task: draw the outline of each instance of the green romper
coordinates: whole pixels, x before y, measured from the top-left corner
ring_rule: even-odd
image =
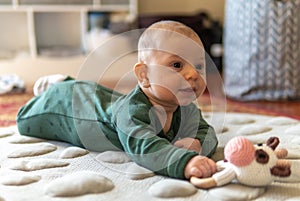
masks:
[[[211,156],[215,151],[217,144],[217,139],[214,130],[203,118],[199,109],[192,103],[187,106],[178,107],[173,116],[170,130],[167,134],[162,130],[162,126],[149,101],[138,85],[127,95],[121,94],[90,81],[83,81],[68,80],[53,85],[39,96],[35,97],[20,109],[17,118],[17,123],[20,134],[24,135],[54,140],[64,141],[87,149],[93,151],[101,152],[110,150],[123,151],[136,163],[159,174],[176,178],[184,178],[184,170],[185,166],[190,159],[199,153],[192,151],[176,147],[171,144],[180,138],[191,137],[199,139],[202,145],[202,155]]]

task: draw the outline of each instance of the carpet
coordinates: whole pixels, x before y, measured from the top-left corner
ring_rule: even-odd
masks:
[[[116,200],[129,201],[138,201],[142,200],[153,201],[166,201],[170,200],[191,201],[205,200],[210,201],[229,201],[233,200],[242,201],[248,200],[267,201],[293,201],[300,200],[299,190],[300,186],[300,121],[285,117],[277,117],[239,113],[217,113],[203,112],[205,119],[216,128],[219,145],[216,153],[213,158],[220,161],[223,157],[223,149],[228,140],[237,135],[242,135],[254,143],[264,142],[271,136],[278,136],[281,141],[280,146],[287,148],[289,152],[288,159],[292,164],[291,169],[292,173],[290,177],[274,182],[266,187],[249,187],[233,182],[224,186],[208,190],[204,190],[196,188],[186,181],[173,179],[157,175],[139,166],[133,162],[122,152],[106,152],[98,153],[75,147],[65,143],[20,136],[15,126],[7,127],[0,129],[0,201],[22,201],[26,200],[37,201],[86,201],[112,201]]]
[[[217,99],[216,103],[212,103],[213,96],[212,98],[207,94],[203,94],[199,99],[198,103],[201,110],[205,112],[211,112],[209,111],[220,112],[236,112],[247,113],[267,115],[275,116],[276,115],[282,115],[282,114],[261,108],[254,107],[242,102],[232,101],[227,99],[226,102],[222,102],[219,104]],[[15,118],[18,111],[20,107],[33,97],[33,93],[30,91],[24,93],[14,94],[5,94],[0,96],[0,127],[9,126],[16,124]]]
[[[26,93],[8,94],[0,95],[0,127],[10,126],[16,124],[15,118],[16,120],[16,115],[20,107],[25,104],[28,100],[30,100],[33,96],[32,92],[24,92]]]

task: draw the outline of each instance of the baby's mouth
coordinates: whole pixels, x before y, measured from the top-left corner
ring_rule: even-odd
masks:
[[[181,92],[192,93],[196,92],[195,91],[195,89],[191,87],[186,88],[180,89]]]

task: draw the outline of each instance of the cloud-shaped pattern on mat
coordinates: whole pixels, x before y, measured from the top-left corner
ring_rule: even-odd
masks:
[[[53,197],[70,197],[83,195],[88,194],[92,194],[103,193],[111,190],[115,187],[114,186],[113,182],[109,179],[103,176],[91,171],[77,171],[79,172],[72,173],[65,176],[52,181],[46,186],[45,190],[45,194],[46,194]]]

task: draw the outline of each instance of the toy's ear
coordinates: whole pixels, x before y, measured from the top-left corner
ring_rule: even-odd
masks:
[[[277,146],[278,146],[280,142],[278,137],[271,137],[267,140],[267,144],[266,142],[267,146],[268,146],[274,150],[275,150]]]

